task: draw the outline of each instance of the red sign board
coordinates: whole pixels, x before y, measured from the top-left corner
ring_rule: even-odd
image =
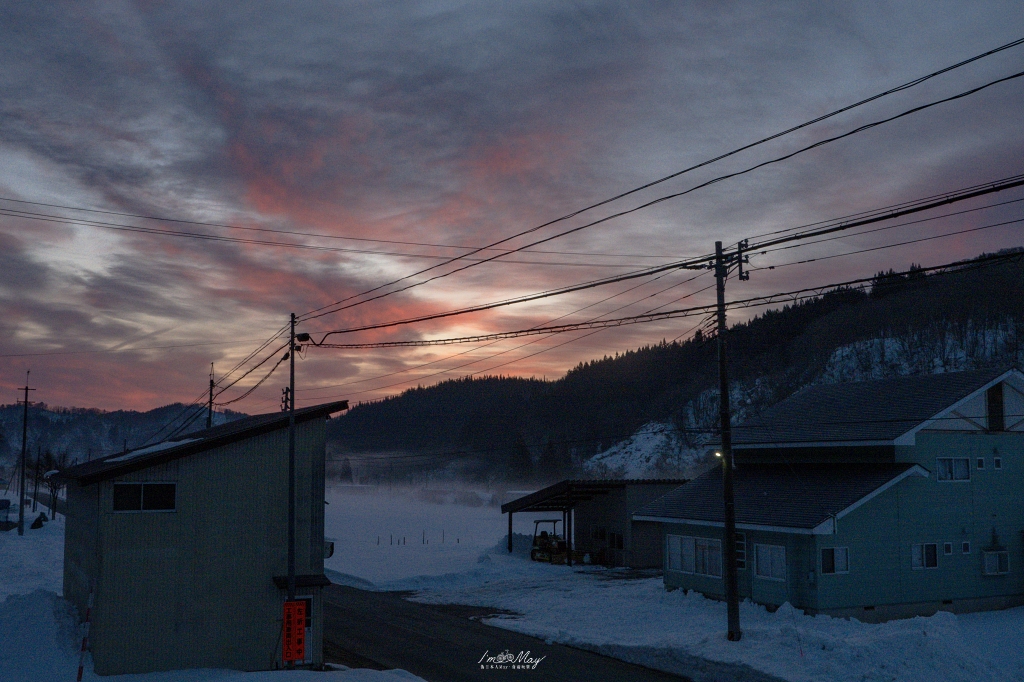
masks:
[[[301,661],[305,659],[305,637],[306,605],[305,601],[284,601],[282,649],[284,662]]]

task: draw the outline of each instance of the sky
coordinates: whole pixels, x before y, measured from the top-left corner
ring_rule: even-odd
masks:
[[[280,339],[231,375],[227,372],[299,314],[299,332],[318,333],[410,318],[552,289],[711,252],[717,240],[725,243],[960,189],[1024,172],[1024,78],[1010,80],[728,180],[433,281],[423,280],[501,253],[491,249],[445,266],[447,261],[1024,36],[1024,16],[1017,2],[648,2],[151,2],[0,2],[0,402],[14,402],[29,370],[34,399],[55,405],[141,410],[201,396],[213,362],[221,404],[238,399],[278,361]],[[580,362],[691,334],[700,317],[607,329],[455,346],[363,349],[307,348],[297,359],[298,406],[336,399],[372,400],[445,379],[498,374],[555,379]],[[939,264],[1024,244],[1020,223],[986,227],[1024,217],[1024,190],[1017,188],[918,216],[924,222],[753,257],[750,281],[729,280],[726,299],[743,298],[871,276],[880,269]],[[684,270],[457,317],[331,337],[334,343],[448,338],[712,303],[711,274]],[[1024,70],[1024,46],[1019,46],[501,245],[515,248],[928,103]],[[251,413],[277,410],[287,375],[284,364],[257,389],[229,407]],[[401,279],[415,287],[314,319],[303,314]],[[734,323],[761,310],[730,311]],[[256,362],[270,360],[232,384]]]

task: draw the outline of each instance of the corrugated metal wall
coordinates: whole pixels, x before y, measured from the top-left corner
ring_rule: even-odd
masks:
[[[287,573],[287,430],[279,430],[99,484],[99,539],[102,554],[93,620],[93,655],[97,674],[112,674],[201,667],[218,667],[245,670],[272,669],[280,662],[281,606],[284,596],[271,579]],[[296,512],[296,565],[298,574],[323,574],[324,422],[316,419],[297,427]],[[119,482],[173,482],[177,483],[175,512],[112,512],[112,483]],[[314,594],[313,664],[322,664],[322,605],[318,594]],[[69,519],[69,541],[80,553],[76,522]]]

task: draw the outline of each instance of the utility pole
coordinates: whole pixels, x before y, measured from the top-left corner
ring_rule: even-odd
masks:
[[[720,399],[720,416],[721,448],[723,472],[725,568],[728,634],[728,641],[739,641],[742,636],[739,619],[738,577],[736,562],[736,536],[733,482],[733,458],[731,438],[731,422],[727,365],[725,301],[725,282],[728,275],[729,263],[723,254],[722,242],[716,242],[715,271],[717,290],[717,335]],[[737,260],[742,263],[742,254],[737,252]]]
[[[24,392],[24,399],[23,436],[21,455],[21,465],[19,489],[19,503],[18,536],[24,536],[24,510],[26,478],[27,438],[28,406],[29,408],[28,392],[36,389],[31,389],[28,384],[30,370],[26,372],[26,384],[23,388]]]
[[[290,317],[290,331],[289,354],[290,367],[289,396],[289,458],[288,481],[288,562],[288,601],[294,601],[296,589],[295,560],[295,444],[296,440],[295,429],[295,333],[296,317],[293,312]]]
[[[208,412],[206,425],[207,429],[212,427],[214,393],[215,384],[214,381],[214,364],[211,363],[209,382]]]
[[[37,447],[37,459],[35,468],[35,472],[33,484],[33,494],[32,511],[34,514],[37,510],[38,494],[38,487],[40,474],[41,448],[38,444]]]

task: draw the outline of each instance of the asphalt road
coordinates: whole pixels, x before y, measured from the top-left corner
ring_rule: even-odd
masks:
[[[332,584],[325,592],[324,654],[327,661],[355,667],[382,669],[401,668],[432,682],[463,682],[487,680],[521,679],[533,682],[679,682],[688,678],[646,668],[589,652],[555,644],[545,644],[543,640],[483,624],[475,619],[496,613],[495,609],[446,605],[427,605],[406,601],[401,593],[370,592]],[[483,669],[480,660],[485,655],[499,655],[507,650],[514,655],[527,651],[531,658],[542,658],[534,669]]]

